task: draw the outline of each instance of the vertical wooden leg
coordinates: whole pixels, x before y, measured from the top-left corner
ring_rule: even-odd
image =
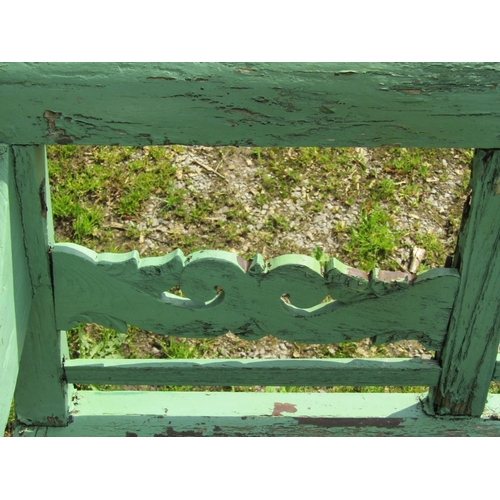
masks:
[[[8,145],[0,145],[0,436],[2,436],[8,419],[18,374],[20,359],[23,348],[24,342],[32,300],[32,289],[24,247],[24,238],[14,175],[13,158]]]
[[[472,195],[465,209],[453,265],[460,270],[461,282],[449,324],[447,336],[440,355],[442,374],[438,385],[429,392],[429,402],[436,413],[442,415],[446,414],[480,416],[484,409],[497,355],[500,337],[500,150],[476,150],[473,161],[471,181]]]
[[[45,147],[12,147],[17,189],[20,202],[22,223],[25,237],[25,247],[33,290],[33,300],[15,395],[16,418],[24,424],[58,426],[67,425],[69,414],[69,399],[71,389],[64,379],[63,368],[63,357],[68,357],[65,333],[57,331],[55,323],[50,252],[54,242],[51,207],[46,163]]]

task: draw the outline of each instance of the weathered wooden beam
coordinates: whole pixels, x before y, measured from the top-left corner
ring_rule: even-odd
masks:
[[[29,272],[25,244],[25,238],[21,221],[19,201],[14,175],[13,158],[8,146],[0,145],[0,436],[4,435],[3,431],[8,420],[19,368],[33,295],[33,290]]]
[[[21,218],[19,230],[23,231],[25,240],[25,252],[28,264],[33,292],[33,301],[30,313],[24,349],[21,361],[15,394],[16,419],[27,424],[52,425],[66,425],[69,417],[69,405],[71,388],[64,381],[62,363],[64,357],[69,358],[66,342],[65,333],[57,331],[55,323],[54,298],[50,258],[50,253],[53,241],[52,217],[46,167],[45,147],[12,147],[15,175],[21,209]]]
[[[78,322],[95,323],[122,331],[132,325],[157,333],[183,337],[206,338],[224,335],[229,331],[247,340],[254,340],[270,334],[291,341],[314,343],[335,343],[372,337],[378,343],[407,339],[418,340],[431,349],[440,349],[459,281],[457,270],[452,269],[434,269],[412,279],[381,280],[350,276],[351,269],[336,263],[328,265],[324,275],[317,260],[303,255],[288,255],[275,258],[266,263],[258,255],[251,261],[245,261],[235,254],[221,251],[200,251],[185,257],[179,250],[162,257],[139,259],[137,251],[126,254],[98,254],[84,247],[72,244],[56,244],[52,253],[57,326],[61,331],[75,326]],[[167,291],[179,285],[185,297],[174,296]],[[338,300],[322,303],[328,295]]]
[[[500,63],[132,63],[1,63],[0,68],[0,116],[5,116],[0,132],[0,142],[15,144],[117,144],[122,145],[181,144],[277,146],[373,146],[392,145],[408,147],[500,147],[498,124],[500,117]]]
[[[351,359],[251,360],[229,359],[171,360],[137,360],[103,359],[96,360],[78,359],[66,361],[64,367],[67,380],[71,383],[88,384],[145,385],[249,386],[253,385],[274,386],[428,386],[435,385],[439,379],[440,367],[436,361],[417,358],[408,359],[402,358],[378,359]]]
[[[430,394],[430,400],[437,414],[469,415],[480,416],[487,398],[496,363],[500,338],[500,224],[498,219],[500,212],[500,151],[476,150],[473,161],[471,178],[472,196],[471,202],[466,204],[453,265],[460,270],[461,282],[451,317],[448,331],[441,355],[442,372],[439,384]]]
[[[19,426],[16,430],[18,436],[111,436],[128,437],[225,436],[340,436],[344,437],[367,436],[437,436],[441,437],[474,436],[500,437],[500,395],[491,396],[488,409],[481,418],[450,418],[430,416],[425,412],[418,394],[328,393],[193,393],[154,391],[148,392],[119,392],[79,391],[72,416],[73,420],[67,427],[56,428]]]

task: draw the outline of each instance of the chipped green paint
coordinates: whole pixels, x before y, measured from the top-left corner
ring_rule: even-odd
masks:
[[[335,261],[328,264],[324,277],[317,261],[309,256],[291,255],[275,258],[265,264],[259,255],[250,263],[234,254],[220,251],[201,251],[185,257],[179,250],[162,257],[139,259],[137,251],[126,254],[99,254],[75,244],[56,244],[52,253],[57,325],[62,331],[80,322],[92,322],[124,331],[128,324],[161,334],[198,338],[222,335],[229,331],[247,340],[257,339],[269,334],[291,341],[315,343],[335,343],[372,337],[379,343],[403,339],[418,340],[431,349],[440,349],[459,281],[458,274],[455,269],[434,269],[416,277],[400,279],[398,273],[389,273],[389,279],[394,276],[400,280],[384,282],[376,278],[351,277],[352,270]],[[187,298],[175,296],[166,291],[178,285]],[[341,301],[322,302],[329,295],[335,298],[338,292]],[[356,288],[352,286],[351,279],[356,279]],[[344,291],[347,287],[349,291],[349,298]]]
[[[482,413],[495,367],[500,339],[500,225],[497,220],[500,213],[500,196],[495,191],[495,186],[500,178],[500,151],[476,150],[472,165],[471,185],[472,191],[472,202],[466,206],[453,265],[459,269],[461,276],[461,283],[451,317],[446,341],[441,354],[443,372],[437,389],[431,392],[431,400],[435,410],[438,414],[470,415],[477,416]]]
[[[446,418],[427,415],[418,394],[388,394],[246,393],[194,393],[151,391],[112,392],[80,391],[72,414],[73,420],[67,427],[59,428],[18,426],[17,433],[21,436],[58,436],[62,437],[79,436],[155,437],[202,436],[339,436],[347,437],[371,436],[487,436],[500,437],[500,422],[496,419],[500,409],[500,395],[493,395],[482,418]]]
[[[14,173],[13,157],[8,147],[0,145],[0,428],[2,432],[7,422],[19,369],[19,362],[23,348],[33,293],[25,252],[25,245]]]
[[[404,147],[500,147],[497,122],[500,118],[500,63],[153,63],[1,63],[0,68],[0,116],[9,117],[0,128],[0,142],[15,144],[115,144],[124,145],[179,144],[282,146],[365,146],[398,145]]]
[[[440,372],[439,364],[433,360],[396,358],[388,359],[315,359],[243,360],[239,359],[163,360],[159,359],[143,360],[101,359],[97,360],[79,359],[66,361],[64,365],[65,373],[68,382],[82,384],[142,385],[152,385],[249,386],[253,385],[270,386],[427,386],[436,385]]]

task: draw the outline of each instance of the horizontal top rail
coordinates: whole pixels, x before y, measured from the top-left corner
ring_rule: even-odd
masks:
[[[0,63],[0,144],[116,144],[120,145],[187,144],[260,146],[333,146],[469,147],[490,148],[500,147],[500,87],[500,63]]]

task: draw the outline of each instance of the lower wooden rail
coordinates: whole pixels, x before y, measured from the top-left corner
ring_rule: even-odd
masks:
[[[66,427],[33,427],[19,426],[16,430],[16,435],[25,437],[46,436],[60,437],[83,436],[151,436],[160,437],[195,436],[393,436],[500,436],[500,395],[490,395],[485,411],[481,418],[461,417],[438,417],[427,414],[423,397],[416,394],[328,393],[215,393],[197,392],[129,391],[121,392],[79,391],[73,407],[71,423]]]
[[[440,375],[440,365],[434,360],[395,358],[391,359],[344,359],[250,360],[227,359],[175,360],[133,360],[111,359],[92,360],[76,359],[65,362],[65,374],[68,383],[91,384],[155,385],[249,386],[254,385],[281,386],[431,386],[436,384]]]

